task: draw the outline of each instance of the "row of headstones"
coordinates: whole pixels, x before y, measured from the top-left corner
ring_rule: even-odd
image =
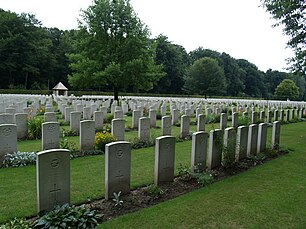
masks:
[[[238,128],[237,135],[234,128],[226,128],[224,131],[220,130],[214,130],[210,131],[209,142],[209,147],[207,151],[208,139],[208,133],[202,131],[194,133],[192,137],[191,167],[203,170],[207,168],[213,169],[221,166],[223,144],[227,148],[233,141],[235,153],[239,160],[251,155],[258,153],[266,149],[267,135],[267,124],[263,123],[258,125],[254,124],[250,125],[249,128],[242,126]],[[70,155],[68,150],[53,149],[41,152],[37,154],[37,190],[38,212],[51,209],[57,204],[70,203]],[[106,144],[105,157],[105,199],[109,199],[113,194],[120,191],[124,194],[130,192],[131,168],[131,146],[129,142],[121,141]],[[163,136],[156,138],[155,152],[154,181],[155,185],[159,185],[165,182],[172,182],[174,178],[175,146],[175,137],[171,136]],[[273,148],[278,148],[280,137],[280,122],[276,120],[273,124],[272,135],[272,144]]]

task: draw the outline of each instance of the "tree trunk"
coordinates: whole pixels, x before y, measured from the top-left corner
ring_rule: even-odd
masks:
[[[28,72],[26,72],[25,83],[25,89],[27,89],[28,76]]]
[[[119,103],[119,98],[118,93],[119,95],[119,89],[118,88],[114,86],[113,90],[114,94],[114,100],[118,101]]]

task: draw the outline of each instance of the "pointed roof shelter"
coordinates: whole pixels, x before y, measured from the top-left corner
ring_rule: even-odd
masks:
[[[60,81],[53,89],[53,94],[57,96],[61,95],[68,96],[68,88],[64,86]]]

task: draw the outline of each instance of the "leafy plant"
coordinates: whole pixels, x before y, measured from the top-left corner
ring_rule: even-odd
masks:
[[[251,160],[254,165],[263,164],[267,157],[264,153],[259,153],[255,155],[251,155],[249,159]]]
[[[180,164],[178,168],[178,175],[182,178],[180,179],[185,180],[189,181],[188,180],[192,179],[192,175],[191,170],[188,166],[185,166],[180,163]]]
[[[223,151],[222,165],[225,169],[232,168],[234,167],[236,163],[235,156],[236,148],[236,144],[235,140],[231,140],[233,141],[229,141],[227,146],[224,146]]]
[[[214,178],[212,174],[208,172],[204,173],[196,173],[194,174],[194,178],[196,179],[198,183],[204,187],[208,185],[213,183],[214,182]]]
[[[102,131],[104,132],[97,132],[95,136],[95,149],[100,150],[104,152],[105,150],[105,145],[112,142],[116,141],[116,138],[110,133],[106,131]]]
[[[112,114],[106,114],[105,119],[104,117],[104,122],[107,123],[111,123],[111,122],[114,117],[114,115]]]
[[[31,139],[41,139],[42,135],[42,125],[43,121],[42,118],[36,117],[34,117],[28,121],[28,138]]]
[[[157,199],[164,194],[164,192],[161,188],[154,184],[149,185],[148,187],[146,187],[145,191],[147,195],[148,195],[154,199]]]
[[[71,158],[73,158],[77,157],[77,148],[75,142],[70,141],[66,138],[62,139],[60,141],[60,148],[62,149],[66,149],[70,151]]]
[[[112,200],[114,201],[115,205],[115,207],[121,207],[123,204],[124,203],[122,199],[121,198],[121,191],[120,191],[117,193],[114,192],[113,194],[114,198]]]
[[[70,136],[78,136],[78,133],[74,130],[67,130],[63,129],[62,131],[62,135],[63,137]]]
[[[30,223],[25,220],[22,218],[14,218],[14,219],[10,221],[3,225],[0,225],[0,229],[29,229],[31,228]]]
[[[36,163],[36,153],[32,152],[16,152],[14,153],[6,154],[2,163],[2,167],[20,167],[25,166]]]
[[[250,123],[250,121],[248,117],[246,116],[239,116],[238,119],[238,126],[248,126]]]
[[[93,228],[98,225],[98,221],[104,216],[96,213],[96,211],[86,208],[84,204],[78,207],[68,205],[70,204],[66,204],[61,206],[55,206],[54,209],[35,221],[33,225],[34,228],[60,228],[58,229],[65,228]]]
[[[131,142],[131,146],[133,149],[137,149],[150,147],[155,145],[155,140],[152,136],[151,139],[148,141],[140,140],[139,138],[135,137],[134,139],[129,142]]]

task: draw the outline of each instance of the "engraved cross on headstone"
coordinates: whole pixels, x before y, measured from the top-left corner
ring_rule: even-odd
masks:
[[[118,170],[117,174],[115,175],[117,176],[115,176],[118,181],[119,184],[121,184],[121,182],[124,176],[121,172],[121,170]]]
[[[53,190],[50,190],[50,195],[53,195],[54,197],[54,203],[57,203],[57,193],[61,191],[62,190],[56,187],[58,185],[54,184],[54,186]]]

